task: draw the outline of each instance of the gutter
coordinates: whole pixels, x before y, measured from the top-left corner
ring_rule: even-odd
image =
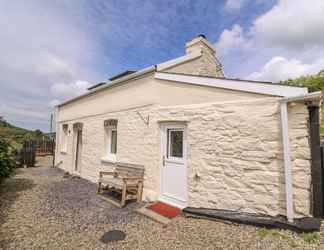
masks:
[[[283,144],[284,164],[285,179],[286,201],[286,208],[287,218],[289,222],[294,222],[293,197],[293,186],[292,171],[291,154],[289,136],[288,113],[288,106],[287,108],[289,102],[308,101],[319,101],[321,97],[321,91],[312,93],[298,96],[291,97],[287,97],[280,99],[280,109],[281,117],[282,137]]]
[[[280,102],[286,102],[301,101],[309,101],[320,100],[322,95],[322,93],[321,91],[317,91],[317,92],[308,93],[303,95],[289,97],[285,97],[281,99],[280,98]]]

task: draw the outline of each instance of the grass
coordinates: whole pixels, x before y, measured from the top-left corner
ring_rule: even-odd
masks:
[[[276,237],[282,239],[287,240],[290,246],[295,247],[297,247],[297,244],[293,238],[286,234],[282,231],[274,229],[261,228],[257,230],[257,234],[263,239],[267,237]],[[299,236],[305,242],[309,244],[318,244],[320,240],[320,238],[319,233],[313,232],[315,233],[304,233],[298,234],[298,238]]]
[[[305,242],[309,243],[310,244],[316,244],[320,241],[320,237],[319,233],[302,233],[301,236]]]
[[[269,236],[278,237],[283,239],[287,239],[290,238],[286,235],[282,233],[278,230],[274,229],[261,228],[260,230],[259,228],[257,232],[258,234],[262,239]]]

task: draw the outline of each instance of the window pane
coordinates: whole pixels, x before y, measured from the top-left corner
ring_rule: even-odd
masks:
[[[182,158],[183,156],[183,131],[170,131],[170,155],[171,157],[175,157]]]
[[[111,154],[116,154],[117,150],[117,132],[116,130],[112,130],[111,133]]]

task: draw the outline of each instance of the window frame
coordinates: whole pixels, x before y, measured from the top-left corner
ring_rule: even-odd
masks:
[[[109,150],[108,154],[112,154],[116,155],[117,153],[117,128],[111,128],[109,133],[110,139],[110,152]],[[115,139],[115,147],[113,144],[113,132],[116,132]],[[113,151],[113,148],[115,148],[115,152],[111,152]]]
[[[106,140],[105,151],[105,158],[106,158],[111,161],[116,161],[116,157],[118,150],[118,133],[117,126],[115,125],[113,126],[109,126],[105,127]],[[114,153],[112,153],[112,142],[113,144],[112,135],[113,131],[116,131],[116,152]]]
[[[61,153],[67,153],[68,147],[68,124],[63,124],[62,126],[61,145],[61,150],[60,148]]]

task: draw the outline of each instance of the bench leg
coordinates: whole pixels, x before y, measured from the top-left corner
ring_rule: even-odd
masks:
[[[101,191],[101,185],[102,185],[100,181],[98,184],[98,188],[97,193],[100,193]]]
[[[121,205],[122,207],[125,206],[126,200],[126,194],[127,188],[125,184],[123,187],[121,201]]]
[[[143,187],[143,183],[141,181],[138,186],[137,195],[137,202],[141,202],[142,198]]]

